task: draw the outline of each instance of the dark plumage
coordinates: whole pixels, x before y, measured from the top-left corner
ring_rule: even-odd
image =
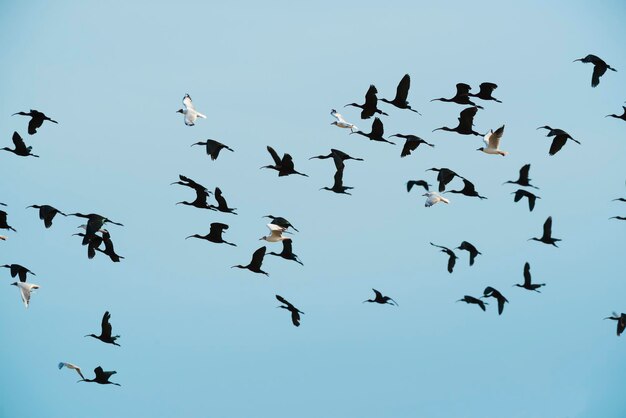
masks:
[[[19,112],[12,115],[20,115],[32,117],[31,118],[28,125],[28,132],[31,136],[36,133],[38,128],[41,127],[44,121],[49,121],[56,124],[59,122],[51,119],[43,113],[36,110],[31,109],[29,113],[23,112]]]
[[[473,266],[476,256],[482,254],[480,251],[478,251],[474,245],[466,241],[463,241],[460,246],[455,249],[458,249],[468,251],[470,256],[469,261],[469,266]]]
[[[14,278],[19,275],[19,278],[20,282],[26,282],[27,278],[27,274],[29,273],[35,276],[36,276],[36,274],[25,267],[21,265],[17,264],[7,264],[0,266],[0,267],[9,268],[10,270],[11,277]]]
[[[495,83],[487,82],[482,82],[479,87],[480,88],[479,93],[475,94],[467,94],[472,97],[476,97],[486,101],[490,100],[495,101],[499,103],[503,103],[497,99],[492,96],[493,91],[499,87]]]
[[[100,335],[90,334],[85,336],[85,337],[89,336],[98,339],[103,342],[108,344],[112,344],[118,346],[120,345],[115,341],[121,336],[117,335],[112,337],[112,327],[109,321],[111,316],[107,310],[103,316],[101,323],[101,331]]]
[[[365,161],[361,158],[355,158],[340,150],[336,149],[331,149],[330,153],[326,155],[320,155],[309,158],[309,160],[314,159],[325,159],[332,158],[334,162],[335,166],[337,170],[343,169],[345,161],[350,160],[361,161]]]
[[[507,181],[502,184],[516,184],[520,186],[527,187],[531,187],[536,189],[540,189],[530,184],[529,172],[531,165],[532,164],[525,164],[519,171],[519,176],[517,180],[515,181]]]
[[[478,110],[476,106],[467,108],[460,112],[458,119],[459,123],[455,128],[443,127],[437,128],[432,131],[442,130],[450,132],[455,132],[459,134],[466,135],[485,136],[473,130],[473,120]]]
[[[530,266],[528,262],[526,262],[524,266],[523,274],[524,278],[524,283],[522,284],[516,284],[513,286],[520,287],[526,289],[530,291],[535,291],[540,293],[539,288],[546,285],[544,284],[546,283],[538,284],[533,284],[531,281]]]
[[[50,228],[52,224],[54,218],[58,213],[64,216],[68,216],[66,214],[51,206],[47,205],[31,205],[26,208],[34,208],[39,209],[39,219],[44,221],[45,228]]]
[[[475,304],[479,306],[483,311],[487,311],[485,305],[489,304],[482,301],[483,300],[468,295],[466,295],[461,299],[456,301],[458,302],[460,301],[465,302],[468,304]]]
[[[492,297],[496,299],[497,299],[498,307],[498,311],[499,315],[501,315],[503,311],[505,302],[506,303],[508,303],[508,301],[499,291],[494,288],[490,286],[489,286],[484,289],[483,296],[484,294],[483,298],[488,297]]]
[[[583,58],[574,60],[573,62],[580,61],[584,63],[591,63],[595,66],[592,74],[591,85],[594,88],[598,86],[600,81],[600,77],[604,75],[608,69],[616,72],[617,70],[613,68],[600,58],[592,54],[590,54]]]
[[[406,140],[401,152],[401,157],[405,157],[409,155],[418,148],[420,144],[425,144],[431,147],[434,147],[434,145],[429,143],[421,138],[414,135],[393,134],[389,137],[398,137],[403,138]]]
[[[449,99],[443,98],[432,99],[431,102],[434,101],[450,102],[462,105],[471,105],[481,109],[484,108],[475,104],[469,97],[469,92],[471,88],[468,84],[462,83],[456,83],[456,92],[455,96]]]
[[[78,382],[93,382],[101,384],[111,384],[121,386],[121,385],[117,383],[111,382],[109,381],[110,377],[118,372],[114,371],[105,371],[99,366],[94,369],[95,377],[94,379],[82,379]]]
[[[275,295],[276,299],[283,304],[277,308],[285,309],[291,312],[291,316],[293,325],[297,327],[300,325],[300,315],[305,313],[299,310],[293,305],[280,295]]]
[[[463,189],[459,190],[452,190],[444,192],[446,193],[450,193],[461,194],[470,197],[477,197],[481,199],[487,199],[486,197],[479,195],[475,188],[474,184],[472,183],[468,180],[464,178],[462,180],[464,184],[464,185]]]
[[[215,198],[218,204],[217,206],[213,205],[209,205],[209,208],[212,208],[224,213],[230,213],[236,215],[238,214],[235,212],[236,208],[229,208],[225,199],[223,196],[221,191],[219,187],[216,187],[214,192]]]
[[[370,86],[365,96],[365,102],[362,106],[356,103],[351,103],[344,106],[345,107],[349,106],[361,108],[362,110],[360,115],[361,119],[368,119],[376,113],[388,116],[388,114],[384,112],[377,108],[377,104],[378,100],[377,95],[378,91],[374,85],[370,85]]]
[[[17,232],[14,228],[8,225],[7,220],[7,216],[8,216],[7,212],[0,210],[0,229],[6,229],[11,230],[15,232]]]
[[[285,153],[281,159],[273,148],[267,145],[267,150],[273,158],[274,165],[267,165],[260,168],[267,168],[277,170],[279,177],[284,176],[295,174],[308,177],[308,175],[296,171],[294,165],[293,160],[290,154]]]
[[[384,133],[384,127],[382,122],[377,116],[372,124],[371,133],[365,133],[359,130],[349,133],[352,134],[358,134],[368,138],[373,141],[384,142],[389,143],[395,145],[395,143],[388,140],[383,137]]]
[[[193,201],[189,202],[185,201],[178,202],[175,204],[181,204],[198,208],[202,209],[206,209],[215,210],[208,204],[207,200],[211,193],[206,187],[185,176],[181,174],[179,177],[179,181],[171,183],[171,185],[177,184],[185,186],[193,189],[196,193],[196,197]]]
[[[272,215],[266,215],[265,218],[267,218],[271,219],[271,224],[277,225],[282,227],[286,229],[290,227],[296,231],[297,232],[299,232],[288,220],[282,217],[276,217]]]
[[[571,137],[571,135],[564,131],[560,129],[554,129],[546,125],[536,129],[546,129],[550,132],[545,136],[550,137],[554,136],[549,151],[549,155],[554,155],[560,151],[567,141],[569,139],[579,144],[581,144],[579,141]]]
[[[381,101],[392,105],[400,109],[407,109],[413,112],[417,113],[421,115],[417,110],[412,109],[407,100],[408,94],[410,87],[410,77],[407,73],[401,80],[397,86],[396,95],[394,99],[390,101],[386,99],[382,98]]]
[[[532,238],[528,239],[537,241],[557,247],[556,242],[561,241],[561,239],[552,238],[551,234],[552,222],[552,218],[550,215],[544,223],[543,228],[543,234],[541,238]]]
[[[528,203],[529,209],[532,212],[535,206],[536,199],[540,199],[540,197],[532,193],[522,189],[518,189],[516,192],[512,192],[512,194],[515,194],[514,198],[514,202],[518,202],[524,197],[528,199]]]
[[[196,234],[186,237],[186,239],[190,238],[194,238],[203,239],[215,243],[224,243],[232,246],[236,246],[236,244],[223,240],[222,236],[223,232],[229,228],[229,226],[225,224],[215,222],[210,224],[210,232],[204,236]]]
[[[282,242],[283,248],[281,253],[270,252],[267,254],[281,257],[287,260],[291,260],[303,265],[303,263],[299,260],[297,255],[292,252],[292,239],[283,239]]]
[[[437,179],[439,184],[438,189],[439,192],[444,192],[445,188],[455,177],[460,177],[458,178],[465,179],[453,171],[447,168],[430,168],[425,171],[434,171],[438,172]]]
[[[263,275],[269,276],[269,274],[261,269],[262,263],[265,255],[266,249],[265,245],[255,251],[252,256],[252,258],[249,264],[245,266],[241,265],[237,265],[230,267],[233,268],[247,269],[255,273],[265,274]]]
[[[120,262],[120,260],[125,258],[115,253],[114,246],[110,234],[106,229],[99,230],[102,234],[102,243],[104,243],[105,249],[103,250],[99,248],[99,244],[95,249],[98,251],[108,256],[114,262]]]
[[[457,257],[455,253],[450,249],[446,247],[434,244],[435,243],[430,242],[430,245],[441,249],[441,253],[442,252],[446,253],[449,257],[448,263],[447,265],[447,269],[449,273],[452,273],[456,262]]]
[[[429,191],[430,184],[429,184],[424,180],[409,180],[406,185],[407,187],[407,193],[408,191],[409,193],[413,186],[419,186],[423,187],[426,191]]]
[[[626,121],[626,107],[624,106],[622,106],[623,110],[623,112],[621,115],[613,114],[606,115],[605,117],[611,117],[623,120],[624,121]]]
[[[86,226],[86,230],[85,235],[83,239],[82,245],[87,245],[90,239],[94,236],[96,232],[100,230],[105,223],[109,223],[120,226],[123,226],[123,224],[115,222],[103,216],[97,214],[93,214],[71,213],[66,216],[74,216],[88,219]]]
[[[368,303],[388,304],[398,306],[397,302],[391,298],[387,296],[383,296],[382,293],[375,289],[371,289],[375,292],[375,297],[374,299],[370,299],[363,301],[363,303],[370,302]]]
[[[603,319],[609,319],[617,321],[617,336],[619,337],[626,329],[626,314],[622,312],[619,316],[617,313],[613,312],[612,316]]]
[[[226,149],[234,153],[234,150],[224,144],[214,140],[210,139],[204,142],[198,142],[191,145],[191,146],[200,145],[206,145],[206,152],[211,158],[211,160],[215,160],[218,158],[219,154],[222,149]]]
[[[31,153],[32,146],[26,146],[24,141],[18,133],[14,131],[12,138],[13,144],[14,142],[15,149],[11,149],[7,147],[1,149],[7,151],[14,153],[15,155],[27,157],[26,156],[40,157],[39,156]]]
[[[346,191],[355,188],[353,187],[343,185],[343,169],[337,169],[334,175],[334,182],[332,187],[323,187],[319,190],[326,190],[331,191],[338,194],[341,194],[352,195]]]

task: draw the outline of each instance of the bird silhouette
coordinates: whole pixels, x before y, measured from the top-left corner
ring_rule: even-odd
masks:
[[[231,246],[236,246],[236,244],[223,240],[222,235],[229,227],[229,226],[223,223],[214,222],[210,224],[210,229],[209,233],[203,236],[203,235],[196,234],[186,237],[186,239],[190,238],[194,238],[203,239],[215,243],[223,243],[227,244]]]
[[[407,193],[408,191],[409,193],[413,186],[419,186],[423,187],[426,191],[429,191],[429,187],[433,185],[428,184],[425,180],[409,180],[406,185],[407,187]]]
[[[95,257],[96,253],[103,241],[102,237],[96,234],[95,234],[88,238],[88,244],[87,248],[88,248],[87,254],[89,259],[93,259]],[[73,236],[80,236],[84,238],[87,236],[83,233],[77,233]],[[86,228],[86,225],[82,225],[80,226]]]
[[[499,87],[495,83],[487,82],[482,82],[479,87],[479,92],[476,94],[468,93],[468,96],[476,97],[482,100],[489,101],[489,100],[498,102],[499,103],[503,103],[497,99],[492,96],[493,91]]]
[[[36,274],[27,268],[19,264],[7,264],[0,266],[1,267],[10,269],[10,274],[12,278],[19,277],[20,282],[26,282],[28,273],[33,274],[31,275],[36,276]]]
[[[626,314],[622,312],[619,316],[617,313],[613,312],[612,316],[610,316],[603,319],[609,319],[617,321],[617,335],[618,337],[623,333],[626,328]]]
[[[184,109],[177,110],[177,113],[180,113],[184,115],[184,121],[187,126],[194,126],[195,122],[197,118],[202,118],[206,119],[206,116],[203,114],[198,112],[193,104],[191,97],[187,93],[182,100],[184,107]]]
[[[579,144],[581,144],[579,141],[571,137],[571,135],[564,131],[560,129],[554,129],[546,125],[536,129],[546,129],[550,132],[545,136],[550,137],[554,136],[549,151],[549,155],[554,155],[560,151],[567,141],[569,139]]]
[[[462,105],[471,105],[481,109],[484,107],[478,105],[471,101],[469,97],[469,92],[471,88],[468,84],[462,83],[456,83],[456,95],[449,99],[441,97],[441,98],[432,99],[431,102],[435,101],[450,102]]]
[[[201,145],[206,146],[206,154],[210,156],[213,161],[217,159],[221,150],[226,149],[234,153],[234,150],[224,144],[217,141],[210,139],[206,139],[208,140],[204,142],[200,141],[193,144],[190,146]]]
[[[271,219],[271,223],[282,227],[286,229],[291,228],[295,230],[297,232],[299,232],[288,220],[282,217],[278,217],[271,215],[266,215],[265,218],[267,218]]]
[[[451,193],[460,194],[464,195],[468,197],[477,197],[482,200],[487,198],[478,194],[473,183],[468,180],[464,178],[462,180],[464,184],[464,185],[463,189],[459,190],[452,190],[444,192],[446,193]]]
[[[429,143],[421,138],[414,135],[393,134],[389,137],[398,137],[402,138],[406,140],[401,152],[401,157],[405,157],[409,155],[418,148],[420,144],[425,144],[431,147],[435,147],[434,145]]]
[[[74,370],[78,373],[81,378],[84,379],[84,376],[81,371],[80,367],[75,365],[71,363],[63,362],[59,362],[58,365],[59,370],[65,367],[69,369]]]
[[[249,264],[245,266],[241,265],[237,265],[230,267],[232,268],[249,269],[251,272],[263,274],[269,277],[269,274],[261,269],[262,263],[265,255],[266,249],[265,245],[255,251],[252,256],[252,259]]]
[[[490,286],[489,286],[484,289],[484,290],[482,298],[491,297],[497,299],[498,307],[498,311],[499,315],[501,315],[503,311],[505,302],[506,303],[508,303],[508,301],[499,291],[494,288]]]
[[[170,184],[172,185],[176,184],[185,186],[193,189],[196,193],[196,197],[193,201],[189,202],[185,201],[178,202],[175,204],[181,204],[198,208],[202,209],[206,209],[215,210],[208,204],[207,200],[211,193],[206,187],[185,176],[181,174],[179,177],[180,180]]]
[[[105,371],[99,366],[94,369],[95,377],[94,379],[82,379],[77,382],[94,382],[100,384],[112,384],[118,386],[122,386],[117,383],[111,382],[109,381],[110,377],[118,372],[114,371]]]
[[[430,245],[441,249],[441,253],[442,252],[446,253],[449,257],[449,259],[447,265],[447,269],[449,273],[452,273],[456,262],[457,257],[455,253],[450,249],[446,247],[434,244],[435,243],[430,242]]]
[[[277,170],[279,177],[284,176],[295,174],[308,177],[308,175],[299,172],[295,170],[293,160],[290,154],[285,153],[281,159],[273,148],[267,145],[267,150],[270,154],[275,164],[261,167],[262,168],[267,168]]]
[[[282,242],[283,248],[281,253],[270,252],[266,254],[282,257],[287,260],[291,260],[303,265],[303,264],[299,259],[297,255],[292,252],[292,239],[283,239]]]
[[[374,85],[370,85],[370,86],[365,96],[365,102],[362,106],[356,103],[351,103],[344,106],[345,107],[351,106],[361,108],[362,110],[360,115],[361,119],[368,119],[376,113],[388,116],[388,114],[384,112],[377,108],[377,104],[378,100],[377,95],[378,91]]]
[[[405,74],[397,86],[395,98],[391,101],[383,98],[381,98],[381,101],[392,105],[400,109],[407,109],[413,112],[417,113],[421,115],[417,110],[412,109],[407,100],[408,94],[410,87],[410,78],[409,74]]]
[[[330,153],[326,155],[320,155],[308,158],[309,160],[314,159],[325,159],[332,158],[337,170],[343,169],[345,161],[350,160],[361,161],[365,161],[361,158],[352,157],[346,153],[340,150],[336,149],[331,149]]]
[[[44,221],[45,228],[50,228],[52,224],[54,218],[58,213],[64,216],[68,216],[66,214],[53,207],[49,205],[31,205],[26,208],[34,208],[39,209],[39,219]]]
[[[487,311],[485,305],[489,304],[485,302],[480,299],[473,297],[469,295],[465,295],[462,299],[457,300],[456,302],[465,302],[468,304],[475,304],[479,306],[483,311]]]
[[[365,133],[359,130],[349,133],[352,134],[358,134],[368,138],[373,141],[384,142],[394,145],[396,144],[388,140],[383,137],[384,133],[384,127],[382,122],[377,116],[372,124],[371,133]]]
[[[613,114],[606,115],[605,117],[611,117],[623,120],[624,121],[626,121],[626,107],[624,106],[622,106],[623,110],[623,112],[621,115]]]
[[[217,188],[216,186],[214,194],[216,200],[218,204],[217,206],[213,205],[209,205],[209,208],[213,208],[220,212],[226,213],[230,213],[236,215],[238,214],[235,212],[236,208],[229,208],[225,199],[222,194],[221,190],[218,186]]]
[[[102,243],[104,243],[105,249],[103,250],[99,248],[98,244],[95,249],[100,252],[108,256],[114,262],[120,262],[120,260],[125,258],[115,253],[114,247],[109,231],[105,229],[99,230],[102,234]]]
[[[14,153],[15,155],[27,157],[26,156],[40,157],[39,156],[31,153],[32,146],[26,146],[24,141],[18,133],[14,131],[12,138],[13,144],[14,142],[15,149],[11,149],[7,147],[1,149],[7,151]]]
[[[519,176],[517,180],[515,181],[507,181],[502,184],[517,184],[521,186],[534,188],[536,189],[540,189],[530,184],[529,172],[531,165],[532,164],[525,164],[519,171]]]
[[[293,305],[280,295],[276,294],[275,296],[277,300],[283,304],[283,305],[277,307],[287,310],[291,312],[291,316],[293,325],[297,327],[300,325],[300,315],[305,313],[299,310]]]
[[[577,59],[572,62],[580,61],[584,63],[591,63],[595,66],[592,74],[591,85],[594,88],[598,86],[600,81],[600,77],[604,75],[608,69],[616,72],[617,70],[613,68],[600,58],[592,54],[589,54],[583,58]]]
[[[58,124],[58,122],[51,119],[43,113],[36,110],[31,109],[30,112],[19,112],[12,114],[15,115],[29,116],[31,118],[28,124],[28,132],[31,136],[36,133],[38,128],[42,126],[43,122],[47,120],[53,123]]]
[[[545,286],[545,283],[539,284],[533,284],[531,281],[530,265],[527,261],[524,266],[523,274],[524,278],[524,283],[522,284],[515,284],[514,286],[526,289],[530,291],[534,291],[540,293],[541,293],[538,289],[543,286]]]
[[[485,136],[473,130],[473,120],[478,110],[476,106],[467,108],[460,112],[458,119],[459,123],[455,128],[443,127],[438,128],[433,130],[433,132],[440,130],[451,132],[455,132],[462,135],[466,135]]]
[[[109,321],[111,316],[107,310],[103,316],[101,323],[101,331],[100,335],[90,334],[84,337],[92,337],[98,339],[103,342],[108,344],[112,344],[117,346],[121,346],[115,341],[120,337],[119,335],[113,336],[112,333],[112,327]]]
[[[529,211],[531,211],[532,212],[535,206],[536,199],[540,199],[540,197],[532,193],[522,189],[518,189],[517,191],[511,193],[511,194],[515,194],[514,198],[514,202],[519,202],[525,196],[528,200]]]
[[[430,168],[425,171],[433,171],[437,172],[437,180],[439,184],[438,187],[438,191],[441,192],[445,191],[446,186],[456,177],[458,177],[463,180],[464,178],[453,171],[447,168]]]
[[[551,234],[552,224],[552,218],[550,215],[544,223],[543,228],[543,234],[541,238],[531,238],[528,240],[533,240],[541,242],[545,244],[550,244],[558,248],[559,247],[555,244],[562,239],[552,238]]]
[[[323,187],[319,190],[324,190],[333,191],[334,193],[341,194],[352,195],[346,191],[354,188],[352,187],[343,185],[343,169],[337,169],[334,175],[334,182],[332,187]]]
[[[469,266],[473,266],[476,256],[482,254],[480,251],[478,251],[474,245],[466,241],[463,241],[460,246],[455,249],[458,249],[468,251],[470,256],[469,261]]]
[[[612,216],[614,217],[610,217],[609,220],[612,219],[623,220],[621,221],[626,220],[626,217],[618,216]]]
[[[375,294],[375,298],[374,299],[370,299],[363,301],[363,303],[370,302],[368,303],[388,304],[398,306],[397,302],[391,298],[387,296],[383,296],[382,293],[377,290],[372,288]]]
[[[7,212],[0,210],[0,229],[6,229],[11,230],[15,232],[17,232],[14,228],[8,225],[7,220],[7,216],[8,216]]]

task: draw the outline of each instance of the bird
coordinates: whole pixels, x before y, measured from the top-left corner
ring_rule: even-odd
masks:
[[[483,295],[485,295],[481,298],[492,297],[496,299],[497,299],[498,307],[498,311],[499,315],[501,315],[503,311],[505,302],[506,303],[508,303],[508,301],[499,291],[494,288],[490,286],[489,286],[484,289]]]
[[[452,190],[444,192],[446,193],[452,193],[461,194],[470,197],[477,197],[481,199],[482,200],[487,198],[478,194],[478,192],[476,192],[474,184],[470,182],[470,181],[464,178],[462,180],[464,184],[464,185],[463,189],[459,190]]]
[[[98,339],[103,342],[108,344],[112,344],[117,346],[121,346],[115,341],[120,337],[119,335],[113,336],[112,333],[112,327],[109,321],[111,316],[109,312],[106,310],[102,318],[101,325],[101,331],[100,335],[90,334],[84,337],[92,337]]]
[[[0,210],[0,229],[6,229],[11,230],[15,232],[17,232],[14,228],[8,225],[7,220],[7,216],[8,216],[7,212]]]
[[[455,132],[459,134],[466,135],[485,136],[473,130],[473,120],[478,110],[478,108],[474,106],[465,109],[460,112],[458,119],[459,122],[456,128],[442,127],[433,130],[433,132],[438,130],[442,130],[450,132]]]
[[[344,128],[349,129],[353,131],[359,128],[355,125],[346,121],[340,113],[339,113],[334,109],[332,109],[330,113],[336,120],[330,124],[334,125],[340,128]]]
[[[247,269],[255,273],[265,274],[263,275],[269,276],[269,274],[261,269],[262,264],[264,256],[265,256],[266,248],[267,247],[263,246],[258,249],[253,253],[252,258],[249,264],[245,266],[241,265],[237,265],[230,267],[233,268]]]
[[[600,81],[600,77],[604,75],[608,69],[616,72],[617,70],[609,65],[603,60],[595,55],[589,54],[583,58],[577,59],[572,62],[580,61],[584,63],[591,63],[595,66],[592,74],[591,85],[594,88],[598,86]]]
[[[194,126],[195,122],[198,117],[206,119],[207,117],[203,114],[196,111],[191,98],[187,93],[182,100],[185,109],[180,109],[176,112],[184,115],[184,121],[187,126]]]
[[[546,125],[547,126],[542,126],[536,129],[546,129],[550,132],[545,136],[550,137],[554,136],[549,151],[549,155],[554,155],[560,151],[567,141],[569,139],[579,144],[581,144],[579,141],[571,137],[571,135],[564,131],[560,129],[554,129]]]
[[[60,214],[64,216],[68,216],[66,214],[55,208],[49,205],[31,205],[26,208],[34,208],[39,209],[39,219],[44,221],[45,228],[50,228],[52,224],[52,221],[57,214]]]
[[[76,371],[83,380],[84,378],[84,377],[79,366],[77,366],[71,363],[64,362],[60,362],[59,364],[58,362],[58,368],[61,369],[64,367],[71,369]]]
[[[613,312],[612,316],[610,316],[603,319],[607,319],[616,320],[617,322],[617,336],[619,336],[623,333],[626,328],[626,314],[622,312],[619,316],[617,313]]]
[[[562,239],[552,238],[551,234],[552,224],[552,218],[550,215],[544,223],[543,228],[543,234],[541,238],[531,238],[528,240],[533,240],[541,242],[545,244],[550,244],[558,248],[559,247],[555,244]]]
[[[217,188],[216,186],[214,194],[216,200],[218,204],[217,206],[213,205],[209,205],[209,208],[213,208],[220,212],[226,213],[230,213],[236,215],[238,214],[235,212],[236,208],[229,208],[225,199],[222,194],[221,190],[218,186]]]
[[[521,186],[534,188],[536,189],[540,189],[530,184],[529,172],[531,165],[532,164],[525,164],[519,171],[519,176],[517,180],[515,181],[507,181],[502,184],[517,184]]]
[[[407,100],[408,94],[410,87],[410,78],[409,74],[405,74],[397,86],[395,98],[390,101],[381,97],[381,101],[392,105],[400,109],[407,109],[415,113],[421,114],[416,110],[411,108]]]
[[[384,142],[394,145],[396,144],[388,140],[383,137],[384,133],[384,127],[382,122],[377,116],[372,124],[371,133],[365,133],[359,130],[351,132],[350,134],[358,134],[368,138],[373,141]]]
[[[424,180],[409,180],[406,185],[407,187],[407,193],[408,191],[409,193],[413,186],[419,186],[423,187],[426,191],[429,191],[429,187],[433,186],[429,184]]]
[[[285,230],[286,229],[282,227],[275,224],[270,223],[266,225],[270,229],[270,234],[266,236],[261,237],[259,240],[264,240],[268,242],[278,242],[280,241],[289,239],[288,237],[284,237],[282,234]]]
[[[506,156],[509,153],[499,149],[500,142],[503,135],[505,125],[503,125],[495,131],[491,130],[485,135],[483,140],[485,143],[486,147],[481,147],[476,150],[481,151],[487,154]]]
[[[206,154],[210,156],[213,161],[217,159],[221,150],[226,149],[234,153],[234,150],[226,145],[212,139],[208,139],[204,142],[200,141],[193,144],[190,146],[201,145],[206,145]]]
[[[328,190],[338,194],[341,194],[352,195],[346,191],[354,188],[352,187],[343,185],[343,169],[337,169],[334,175],[334,182],[332,187],[323,187],[319,190]]]
[[[465,179],[454,171],[447,168],[430,168],[425,171],[434,171],[438,173],[437,178],[438,183],[439,183],[438,187],[438,191],[441,192],[445,191],[446,185],[450,183],[455,177],[459,177],[461,179]]]
[[[15,131],[12,137],[13,144],[14,142],[15,149],[11,149],[7,147],[2,148],[2,150],[8,151],[13,153],[19,156],[31,156],[39,158],[39,156],[31,153],[32,146],[26,146],[24,141],[19,134]]]
[[[267,165],[260,168],[267,168],[277,170],[279,177],[284,176],[295,174],[308,177],[308,174],[301,173],[295,170],[293,160],[290,154],[285,153],[281,159],[276,152],[271,146],[267,146],[267,150],[270,154],[274,161],[274,165]]]
[[[31,118],[28,124],[28,134],[32,135],[36,133],[38,128],[42,126],[43,122],[47,120],[53,123],[58,124],[58,122],[51,119],[43,113],[33,109],[31,109],[30,112],[19,112],[12,114],[15,115],[29,116]]]
[[[179,177],[179,181],[171,183],[171,185],[177,184],[185,186],[193,189],[196,193],[196,197],[193,201],[189,202],[185,201],[178,202],[175,204],[181,204],[198,208],[205,209],[216,210],[208,205],[207,199],[212,193],[204,186],[185,176],[181,174]]]
[[[74,216],[88,219],[86,226],[86,230],[85,235],[83,239],[82,245],[87,245],[89,241],[98,230],[100,230],[105,223],[108,223],[120,226],[123,226],[123,224],[115,222],[103,216],[93,213],[89,214],[75,213],[71,213],[66,216]]]
[[[465,302],[468,304],[475,304],[479,306],[483,311],[487,311],[485,305],[489,304],[485,302],[478,298],[473,297],[468,295],[466,295],[461,299],[460,299],[455,302],[461,302],[459,301]]]
[[[447,269],[449,273],[452,273],[456,262],[457,257],[455,253],[450,249],[446,247],[434,244],[435,243],[430,242],[430,245],[441,249],[441,253],[442,252],[446,253],[449,257],[448,263],[447,265]]]
[[[6,268],[10,269],[10,274],[12,278],[19,277],[20,282],[26,282],[28,273],[33,274],[31,275],[36,276],[36,274],[27,268],[21,265],[17,264],[6,264],[1,266],[0,267]]]
[[[462,105],[471,105],[483,110],[483,107],[478,105],[471,101],[469,97],[469,92],[471,88],[468,84],[462,83],[456,83],[456,92],[455,96],[449,99],[445,98],[440,98],[432,99],[431,102],[434,101],[450,102]]]
[[[93,259],[96,254],[96,250],[98,250],[103,241],[102,237],[96,234],[88,238],[89,242],[88,243],[88,249],[87,253],[89,259]],[[76,233],[75,236],[80,236],[84,238],[87,236],[83,233]],[[86,225],[82,225],[79,227],[86,229]]]
[[[286,231],[286,229],[291,228],[295,230],[297,232],[299,232],[288,220],[282,217],[278,217],[271,215],[267,215],[263,216],[263,217],[271,219],[270,223],[283,227]]]
[[[499,87],[495,83],[487,82],[482,82],[479,87],[479,92],[476,94],[468,93],[468,96],[476,97],[482,100],[488,101],[490,100],[495,101],[499,103],[503,103],[497,99],[492,96],[493,91]]]
[[[102,242],[105,246],[105,249],[103,250],[99,248],[98,244],[95,249],[100,252],[108,256],[114,262],[120,262],[120,260],[125,258],[115,253],[115,252],[112,240],[111,239],[109,231],[105,229],[99,230],[102,234]]]
[[[419,137],[411,134],[407,135],[399,134],[394,134],[389,137],[398,137],[402,138],[406,140],[401,152],[401,157],[405,157],[409,155],[418,148],[420,144],[425,144],[431,147],[435,147],[435,145],[431,144]]]
[[[288,260],[292,260],[302,265],[304,264],[299,260],[297,255],[292,252],[292,239],[282,239],[283,248],[281,253],[270,252],[267,254],[281,257]]]
[[[522,284],[515,284],[514,286],[526,289],[531,291],[535,291],[539,293],[541,293],[538,289],[543,286],[545,286],[545,283],[539,284],[535,284],[531,283],[530,265],[527,261],[524,266],[523,277],[524,275],[524,283]]]
[[[454,248],[457,249],[468,251],[470,256],[469,261],[469,266],[473,266],[476,256],[483,254],[479,251],[478,251],[474,245],[466,241],[463,241],[458,248]]]
[[[223,232],[229,228],[229,226],[223,223],[214,222],[210,224],[210,229],[209,233],[203,236],[198,234],[196,234],[186,237],[186,239],[191,238],[205,239],[210,242],[217,243],[223,243],[227,244],[231,246],[236,246],[236,244],[223,240],[222,236]]]
[[[21,297],[24,304],[26,308],[28,308],[32,291],[41,287],[36,284],[23,282],[21,281],[12,283],[10,284],[19,288]]]
[[[605,117],[611,117],[623,120],[624,121],[626,121],[626,106],[622,106],[623,110],[623,112],[621,115],[613,114],[606,115]]]
[[[391,298],[387,296],[383,296],[382,293],[377,290],[372,288],[375,294],[375,298],[373,299],[369,299],[362,302],[362,303],[371,302],[369,303],[388,304],[398,306],[397,302]]]
[[[622,220],[622,221],[626,220],[626,217],[618,216],[612,216],[614,217],[610,217],[609,220],[612,219]]]
[[[365,102],[362,106],[356,103],[350,103],[344,106],[345,107],[351,106],[361,108],[362,110],[360,115],[361,119],[368,119],[376,113],[387,116],[389,115],[377,108],[377,104],[378,100],[376,96],[378,92],[374,85],[370,85],[370,86],[365,96]]]
[[[283,305],[277,307],[280,308],[285,309],[291,312],[291,316],[293,325],[297,327],[300,325],[300,315],[305,313],[299,310],[293,305],[280,295],[276,294],[275,296],[277,300],[283,304]]]
[[[427,196],[427,199],[425,203],[425,207],[430,207],[434,205],[439,202],[442,202],[448,204],[450,203],[449,199],[443,197],[437,193],[435,192],[428,192],[424,194],[423,195],[423,196]]]
[[[540,197],[532,193],[522,189],[518,189],[517,191],[511,193],[511,194],[515,194],[514,198],[514,202],[518,202],[519,201],[524,197],[528,198],[528,202],[529,210],[532,212],[535,206],[536,199],[541,199]]]
[[[118,386],[122,386],[117,383],[111,382],[109,381],[110,377],[118,372],[114,371],[105,371],[99,366],[94,369],[95,377],[94,379],[82,379],[77,382],[94,382],[100,384],[112,384]]]
[[[361,161],[365,161],[361,158],[352,157],[346,153],[340,150],[336,149],[331,149],[330,153],[326,155],[320,155],[308,158],[309,160],[314,159],[325,159],[332,158],[334,162],[337,169],[343,169],[345,161],[350,160]]]

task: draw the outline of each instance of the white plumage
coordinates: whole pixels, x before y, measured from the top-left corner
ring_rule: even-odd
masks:
[[[21,297],[24,304],[26,308],[28,308],[32,290],[39,289],[39,285],[23,282],[19,281],[21,282],[17,282],[11,283],[19,288]]]
[[[82,379],[85,379],[81,371],[80,367],[75,365],[71,363],[64,362],[60,362],[58,365],[58,368],[61,369],[64,367],[74,370],[79,374]]]
[[[331,110],[331,115],[337,119],[336,121],[331,123],[331,125],[335,125],[338,127],[351,129],[351,131],[353,131],[358,130],[357,126],[353,124],[346,121],[340,113],[339,113],[334,109]]]
[[[194,106],[191,98],[187,93],[183,99],[183,104],[185,108],[177,111],[178,113],[182,113],[184,116],[185,125],[189,126],[194,126],[195,122],[198,117],[206,119],[205,115],[197,111]]]
[[[282,237],[282,233],[287,229],[280,226],[273,224],[267,224],[267,228],[268,227],[270,231],[270,235],[260,238],[260,240],[264,240],[268,242],[277,242],[290,239],[291,238],[286,237]]]
[[[477,149],[485,153],[490,154],[506,156],[508,152],[499,150],[500,141],[503,135],[504,129],[504,125],[495,131],[491,130],[487,133],[483,139],[486,147],[482,147]]]
[[[435,192],[430,192],[423,194],[423,196],[427,196],[427,199],[425,203],[425,207],[430,207],[434,205],[439,202],[443,202],[444,203],[449,204],[450,201],[442,196]]]

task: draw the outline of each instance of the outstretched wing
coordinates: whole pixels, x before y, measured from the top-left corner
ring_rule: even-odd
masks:
[[[186,109],[196,110],[195,109],[191,97],[187,94],[186,94],[183,99],[182,102]]]
[[[267,146],[267,151],[269,152],[273,159],[276,166],[280,166],[281,162],[281,160],[276,152],[271,146]]]
[[[106,311],[103,316],[101,324],[102,333],[102,337],[106,338],[110,338],[112,334],[112,327],[109,321],[110,317],[111,317],[110,312]]]
[[[394,102],[404,103],[407,101],[408,93],[410,86],[410,77],[407,73],[401,80],[397,86],[396,95]]]

